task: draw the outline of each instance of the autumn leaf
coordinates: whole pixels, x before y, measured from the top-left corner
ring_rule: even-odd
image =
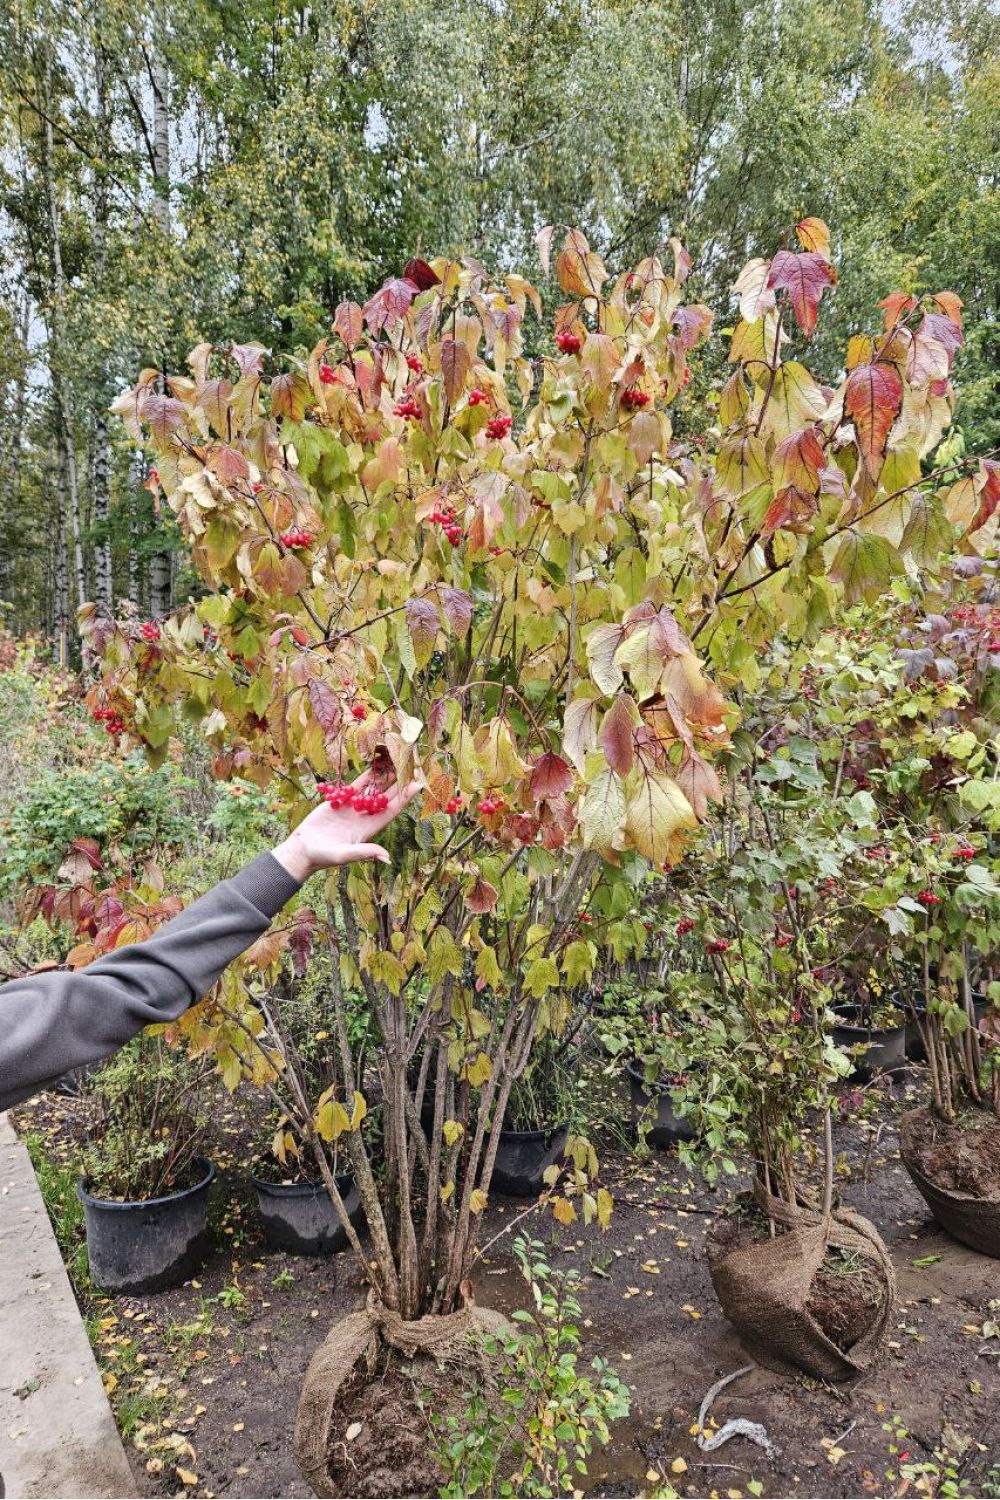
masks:
[[[440,284],[440,278],[430,265],[426,261],[419,258],[410,258],[404,267],[403,276],[414,284],[419,291],[424,291]]]
[[[891,364],[876,364],[857,367],[848,375],[844,399],[844,415],[853,421],[862,457],[870,474],[877,476],[882,464],[889,432],[902,406],[903,382],[897,370]]]
[[[697,827],[697,819],[689,802],[675,780],[660,771],[644,769],[634,774],[628,788],[626,831],[633,846],[660,869],[671,860],[675,836],[681,831]]]
[[[634,734],[636,728],[642,721],[636,702],[627,693],[616,697],[602,723],[598,737],[598,741],[612,770],[622,777],[627,776],[632,769],[635,757]]]
[[[498,899],[498,893],[495,887],[483,878],[479,878],[474,881],[464,894],[464,904],[469,911],[477,914],[481,914],[491,911],[496,906]]]
[[[441,369],[445,390],[449,403],[453,406],[457,403],[465,386],[472,363],[472,356],[466,343],[447,336],[441,342]]]
[[[579,811],[581,829],[585,848],[593,848],[602,852],[609,851],[617,846],[617,839],[623,827],[626,813],[626,801],[624,785],[617,773],[610,769],[599,775],[587,791]]]
[[[353,301],[343,301],[337,307],[333,323],[334,330],[340,337],[349,350],[353,350],[360,343],[363,333],[363,315],[361,307]]]
[[[572,769],[562,757],[553,752],[547,752],[534,763],[530,776],[530,789],[532,798],[536,801],[557,797],[569,791],[573,783]]]
[[[806,217],[796,225],[796,232],[803,250],[816,253],[829,261],[830,239],[830,231],[826,223],[818,217]]]
[[[824,256],[814,251],[803,252],[779,251],[772,261],[767,283],[768,288],[788,291],[797,323],[807,337],[812,335],[816,327],[819,301],[825,289],[837,283],[837,272]]]

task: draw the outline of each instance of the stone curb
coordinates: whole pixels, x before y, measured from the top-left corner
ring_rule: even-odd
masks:
[[[10,1500],[91,1500],[91,1496],[115,1500],[136,1495],[135,1484],[27,1151],[18,1140],[6,1115],[0,1115],[0,1479]]]

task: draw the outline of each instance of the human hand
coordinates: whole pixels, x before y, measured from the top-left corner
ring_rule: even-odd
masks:
[[[350,806],[335,809],[324,803],[311,811],[288,837],[272,851],[274,857],[292,877],[302,882],[318,871],[358,861],[374,860],[387,864],[391,862],[388,852],[380,845],[371,841],[413,800],[420,788],[415,780],[402,790],[395,784],[387,790],[387,806],[379,813],[359,813]],[[372,772],[366,772],[351,786],[354,791],[363,792],[371,786]]]

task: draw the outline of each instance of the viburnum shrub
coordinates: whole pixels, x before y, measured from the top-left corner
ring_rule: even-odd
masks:
[[[885,603],[864,623],[821,644],[813,654],[817,688],[809,712],[825,747],[830,775],[868,795],[879,818],[866,851],[873,874],[863,901],[890,941],[890,957],[908,968],[911,981],[903,995],[923,1033],[935,1108],[949,1120],[967,1103],[1000,1105],[1000,1032],[995,1013],[978,1018],[973,988],[979,980],[983,999],[1000,1000],[1000,984],[988,973],[1000,940],[1000,900],[994,839],[1000,825],[997,771],[1000,760],[994,717],[1000,659],[992,649],[992,567],[961,557],[929,598]]]
[[[554,261],[561,293],[551,352],[527,358],[522,325],[543,311],[537,290],[519,274],[494,278],[475,259],[413,261],[365,303],[339,306],[328,338],[311,351],[271,355],[256,343],[192,351],[188,376],[146,371],[113,407],[135,437],[143,435],[207,593],[161,622],[156,642],[85,609],[82,624],[106,671],[91,698],[161,758],[179,712],[198,722],[215,750],[215,774],[278,787],[294,822],[321,793],[373,771],[375,791],[417,777],[423,801],[389,833],[393,872],[358,867],[328,882],[336,977],[363,990],[381,1041],[378,1120],[371,1118],[339,1020],[339,1084],[309,1108],[315,1133],[346,1142],[371,1233],[370,1273],[381,1298],[408,1317],[455,1307],[487,1196],[507,1099],[540,1031],[558,1030],[605,946],[625,960],[646,942],[635,893],[645,871],[674,863],[720,785],[712,763],[737,717],[723,690],[755,681],[757,653],[780,630],[798,637],[827,621],[841,602],[877,595],[910,558],[930,564],[955,535],[934,479],[920,469],[951,417],[950,363],[963,338],[955,296],[886,298],[881,328],[852,338],[840,387],[828,386],[803,363],[821,305],[836,284],[825,225],[811,218],[796,227],[799,247],[750,264],[736,283],[740,314],[729,347],[732,371],[698,445],[674,438],[669,410],[713,324],[709,309],[683,300],[690,259],[675,240],[670,268],[653,256],[613,277],[579,231],[566,232]],[[237,969],[183,1027],[196,1050],[216,1047],[271,1085],[289,1069]],[[608,1211],[577,1164],[556,1207],[562,1217]],[[962,530],[988,525],[995,475],[976,469],[977,513],[956,518]],[[287,936],[259,942],[249,962],[270,974]],[[385,1184],[375,1185],[368,1150],[385,1162]],[[555,231],[538,237],[546,273]]]

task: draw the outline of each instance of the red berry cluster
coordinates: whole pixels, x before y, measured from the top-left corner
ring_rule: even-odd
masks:
[[[569,354],[577,354],[582,346],[582,341],[579,335],[569,330],[563,330],[556,334],[555,341],[557,346],[562,353]]]
[[[684,936],[693,930],[696,924],[693,918],[684,918],[677,923],[676,930],[676,934],[679,938]]]
[[[310,532],[299,529],[291,529],[280,534],[279,540],[285,548],[305,548],[311,545],[313,538]]]
[[[360,792],[341,782],[333,783],[319,782],[316,791],[332,810],[340,810],[349,806],[357,812],[371,815],[384,812],[388,805],[388,795],[383,792]]]
[[[504,809],[505,805],[504,797],[498,793],[483,798],[477,805],[478,811],[484,816],[490,816],[500,812]]]
[[[792,935],[784,932],[779,932],[775,940],[775,948],[781,950],[790,946],[793,941]]]
[[[954,857],[965,862],[969,862],[975,859],[977,852],[975,848],[967,843],[958,847],[954,852]]]
[[[721,938],[706,940],[705,947],[707,953],[720,954],[727,952],[731,946],[729,940]]]
[[[159,482],[158,470],[154,467],[149,470],[149,478],[155,482]]]
[[[871,860],[888,860],[890,856],[889,850],[881,846],[873,845],[865,851],[865,857]]]
[[[368,710],[365,704],[356,701],[351,707],[351,714],[354,719],[359,722],[364,721],[368,715]]]
[[[415,354],[411,353],[406,356],[406,365],[412,372],[419,375],[423,372],[424,366],[422,360]]]
[[[394,410],[395,415],[408,420],[416,420],[420,418],[420,409],[416,401],[411,397],[405,397],[396,403]]]
[[[336,376],[334,369],[325,364],[320,366],[319,371],[319,377],[321,382],[325,384],[331,384],[335,382]]]
[[[650,398],[648,393],[637,387],[633,386],[625,389],[620,397],[620,403],[623,408],[630,411],[643,408],[648,404]]]
[[[141,633],[144,640],[148,642],[157,642],[160,638],[160,628],[155,622],[149,621],[142,624],[141,629]]]
[[[591,914],[585,910],[580,910],[577,914],[577,919],[579,923],[587,925],[592,923],[593,919]]]
[[[490,398],[488,393],[482,389],[477,387],[470,392],[468,398],[468,405],[472,407],[488,403]]]
[[[509,433],[512,426],[512,418],[505,414],[499,414],[488,421],[485,429],[487,437],[493,440],[504,439]]]
[[[453,815],[459,812],[462,806],[462,797],[457,795],[450,798],[445,805],[446,814]]]
[[[941,897],[934,892],[928,889],[924,889],[918,894],[917,899],[925,908],[931,908],[935,907],[941,903]]]
[[[441,526],[448,541],[454,546],[460,542],[463,534],[461,526],[457,519],[455,508],[451,504],[447,504],[429,514],[427,519],[430,524]]]
[[[96,722],[104,722],[107,733],[113,737],[117,737],[125,732],[125,725],[114,709],[110,707],[96,708],[92,713]]]

